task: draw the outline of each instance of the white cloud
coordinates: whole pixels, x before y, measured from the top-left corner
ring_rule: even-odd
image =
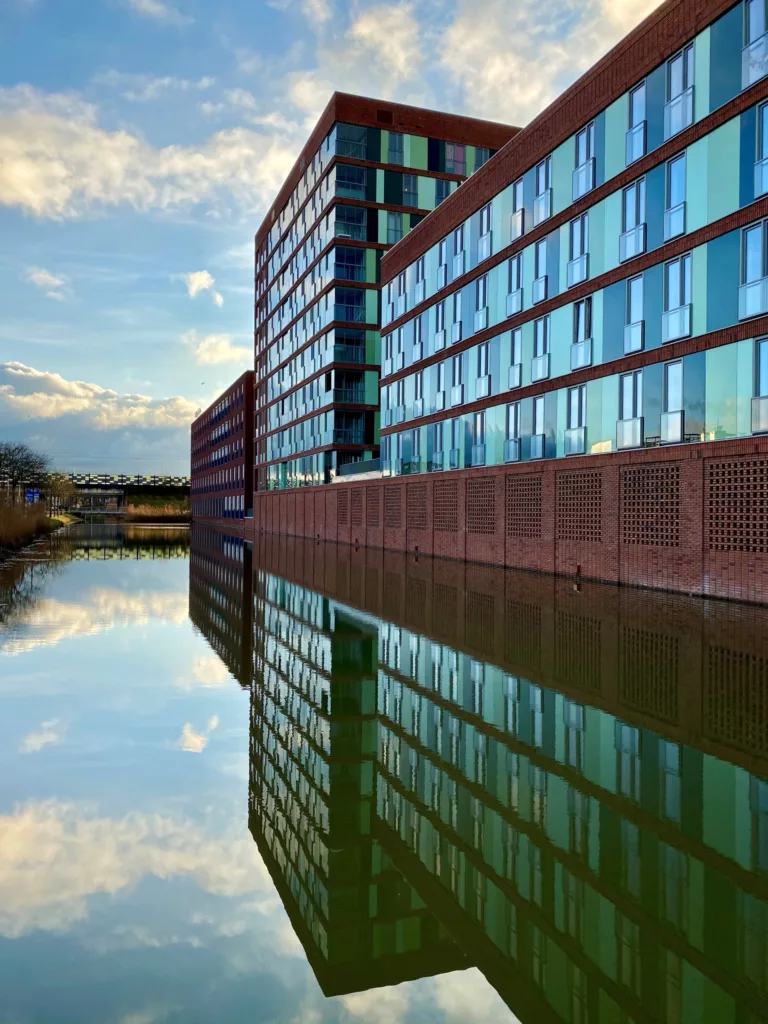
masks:
[[[404,80],[412,78],[420,68],[422,56],[419,44],[420,31],[410,3],[375,6],[363,11],[351,25],[348,32],[349,38],[359,42],[368,56],[380,64],[391,75]]]
[[[209,89],[217,82],[214,77],[204,76],[197,80],[184,79],[173,76],[156,76],[132,73],[125,73],[112,69],[98,74],[93,78],[93,83],[122,90],[121,95],[124,99],[135,102],[149,102],[169,93]]]
[[[122,394],[93,383],[67,380],[56,372],[41,371],[16,361],[0,363],[0,407],[20,419],[47,420],[77,415],[98,432],[122,429],[176,428],[188,426],[194,417],[198,404],[184,397],[152,398],[139,394]]]
[[[24,754],[37,753],[46,747],[59,745],[62,741],[66,732],[66,725],[60,719],[51,719],[41,723],[39,731],[30,732],[22,741],[19,748],[20,752]]]
[[[182,27],[193,23],[194,19],[183,14],[174,7],[160,0],[127,0],[130,7],[140,15],[154,19],[164,24],[178,27]]]
[[[174,681],[175,686],[185,690],[200,688],[218,689],[230,686],[233,682],[233,677],[222,660],[216,654],[207,654],[196,657],[192,664],[190,672],[179,675]]]
[[[138,883],[145,875],[165,879],[189,877],[204,891],[227,898],[257,891],[272,892],[270,879],[251,837],[239,830],[217,836],[207,835],[200,825],[188,819],[136,812],[119,819],[90,816],[78,805],[50,801],[29,803],[0,818],[0,934],[15,938],[35,929],[64,930],[88,914],[88,898],[98,893],[116,893]]]
[[[234,204],[253,214],[266,209],[294,161],[300,139],[266,126],[260,132],[237,126],[216,133],[200,146],[169,145],[158,149],[126,129],[109,131],[99,126],[96,109],[75,96],[41,93],[29,86],[0,89],[0,205],[13,206],[41,218],[63,219],[83,216],[107,207],[126,203],[138,210],[160,209],[165,210],[218,201],[226,212]]]
[[[253,359],[253,353],[251,348],[234,344],[229,334],[212,334],[201,337],[192,329],[182,335],[182,342],[192,350],[196,362],[201,365],[215,365],[227,363],[235,363],[250,364]]]
[[[404,986],[373,989],[342,996],[340,1001],[350,1016],[367,1024],[397,1024],[404,1019],[410,1006],[409,993]]]
[[[194,753],[202,753],[207,745],[211,734],[218,726],[218,717],[214,715],[209,721],[206,729],[199,733],[195,733],[191,723],[186,723],[183,728],[182,735],[177,745],[182,751]]]
[[[26,276],[27,281],[44,291],[47,297],[58,301],[62,301],[66,298],[67,281],[66,277],[55,275],[43,268],[37,267],[27,267]]]
[[[215,280],[211,274],[207,270],[203,270],[182,274],[182,278],[187,286],[189,296],[194,299],[200,293],[206,291],[211,291],[212,300],[217,307],[221,308],[224,304],[224,300],[221,294],[213,288]]]

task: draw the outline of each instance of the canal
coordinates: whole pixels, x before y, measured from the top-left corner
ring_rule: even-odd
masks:
[[[258,538],[253,545],[211,529],[89,526],[54,535],[0,570],[0,1024],[195,1022],[433,1024],[754,1024],[768,1020],[768,610],[289,538]]]

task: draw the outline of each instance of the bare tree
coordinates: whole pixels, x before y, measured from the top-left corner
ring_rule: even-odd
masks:
[[[26,444],[0,441],[0,481],[4,481],[10,493],[11,504],[15,503],[22,487],[43,487],[50,470],[50,462],[48,457],[35,451]]]

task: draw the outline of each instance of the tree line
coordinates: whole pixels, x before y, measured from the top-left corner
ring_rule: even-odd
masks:
[[[53,471],[49,457],[35,450],[25,443],[0,441],[0,493],[4,490],[8,501],[13,505],[22,499],[22,491],[28,488],[41,491],[41,497],[48,499],[57,499],[62,502],[70,501],[77,493],[74,484],[63,474]]]

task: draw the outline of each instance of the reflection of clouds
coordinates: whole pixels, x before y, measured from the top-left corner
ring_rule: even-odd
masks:
[[[208,654],[195,657],[190,672],[178,676],[174,681],[175,685],[184,690],[191,690],[199,688],[219,688],[229,686],[233,681],[233,677],[222,660],[216,654]]]
[[[38,752],[47,746],[55,746],[62,742],[67,726],[59,719],[51,719],[41,723],[39,731],[30,732],[22,741],[19,748],[20,752],[26,754]]]
[[[114,893],[138,883],[145,875],[158,878],[189,877],[205,892],[227,897],[271,889],[270,879],[249,834],[238,832],[210,837],[199,824],[187,819],[135,812],[120,819],[88,817],[80,806],[53,801],[30,803],[0,818],[0,935],[18,937],[34,929],[63,930],[87,915],[87,900],[96,893]]]
[[[211,733],[217,729],[219,723],[218,716],[214,715],[209,721],[206,730],[200,733],[194,733],[192,726],[189,722],[184,725],[181,738],[178,743],[179,748],[185,752],[202,753],[206,746]]]
[[[395,1024],[404,1019],[410,1004],[408,988],[401,986],[388,988],[372,989],[367,991],[354,993],[341,997],[340,1001],[352,1019],[364,1021],[368,1024]]]
[[[177,626],[186,621],[188,613],[188,595],[186,591],[144,591],[126,592],[111,588],[93,588],[80,603],[62,601],[52,598],[41,599],[33,607],[6,624],[8,632],[0,644],[0,654],[17,654],[43,646],[53,646],[66,639],[106,632],[120,625],[140,626],[155,620]]]
[[[445,1024],[520,1024],[496,991],[477,968],[467,970],[443,975],[432,980],[434,1004],[443,1011]]]

